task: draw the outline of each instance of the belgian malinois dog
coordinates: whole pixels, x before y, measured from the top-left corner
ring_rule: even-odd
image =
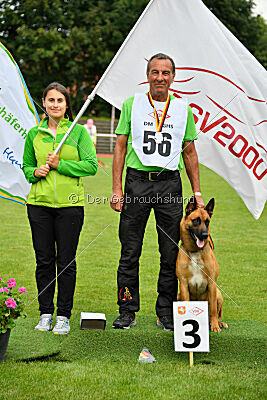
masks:
[[[221,328],[228,328],[227,324],[219,320],[222,316],[222,306],[223,300],[222,295],[216,284],[219,271],[219,267],[213,251],[211,248],[209,240],[210,228],[210,220],[213,213],[214,205],[214,198],[210,200],[204,209],[197,208],[196,203],[193,197],[186,206],[186,213],[181,222],[180,226],[181,244],[177,259],[176,268],[176,274],[179,280],[180,290],[178,297],[178,301],[208,301],[209,305],[209,317],[211,330],[215,332],[220,332]]]

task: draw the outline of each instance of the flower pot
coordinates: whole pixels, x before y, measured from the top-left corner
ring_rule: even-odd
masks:
[[[11,330],[9,328],[6,333],[1,333],[0,336],[0,362],[4,361],[6,354],[8,343],[10,335]]]

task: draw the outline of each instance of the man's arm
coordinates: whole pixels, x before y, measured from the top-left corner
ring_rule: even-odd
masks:
[[[183,158],[187,174],[190,181],[193,192],[195,195],[197,207],[202,208],[204,207],[204,203],[201,194],[196,196],[196,192],[200,193],[199,173],[199,169],[198,158],[194,143],[194,141],[185,141],[183,145]]]
[[[127,145],[128,135],[119,134],[121,135],[117,135],[117,139],[115,148],[114,152],[113,165],[113,183],[112,194],[110,202],[110,205],[112,209],[118,212],[122,211],[123,200],[122,181],[122,176],[125,160],[127,149]]]

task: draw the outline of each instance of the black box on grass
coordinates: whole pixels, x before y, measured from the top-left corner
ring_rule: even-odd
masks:
[[[101,313],[81,312],[80,325],[80,329],[99,330],[105,330],[106,324],[106,319],[105,314]]]

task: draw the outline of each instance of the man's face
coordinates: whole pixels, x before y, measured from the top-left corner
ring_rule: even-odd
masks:
[[[149,72],[147,74],[148,81],[150,86],[150,92],[154,100],[162,101],[166,101],[168,93],[168,90],[173,81],[175,76],[172,72],[172,64],[170,60],[166,59],[156,59],[156,58],[151,61],[150,66]]]

